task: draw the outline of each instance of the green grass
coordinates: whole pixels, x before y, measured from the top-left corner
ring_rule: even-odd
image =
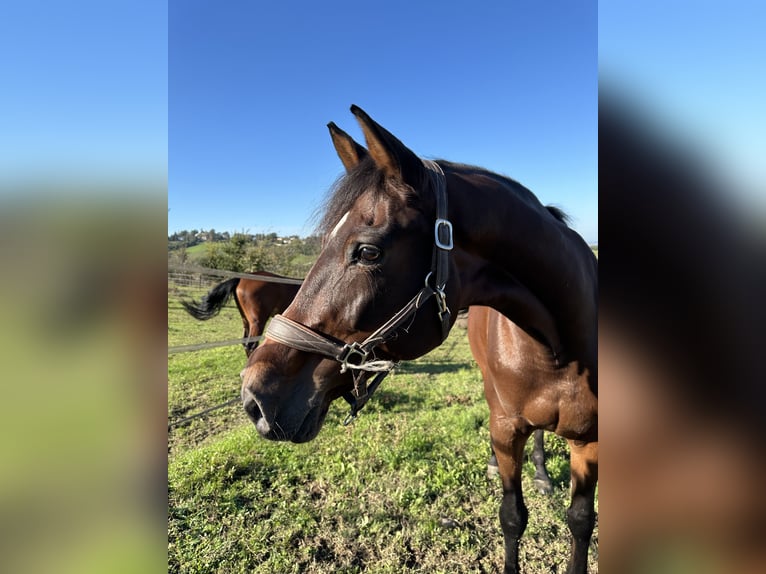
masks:
[[[386,379],[357,421],[347,427],[340,425],[348,410],[343,400],[333,404],[319,437],[308,444],[274,443],[260,438],[239,405],[227,407],[169,432],[168,448],[169,513],[168,518],[168,554],[169,572],[347,573],[441,572],[445,573],[502,572],[502,537],[498,517],[501,486],[485,477],[489,448],[488,415],[480,375],[471,357],[464,330],[455,328],[442,346],[420,360],[408,363]],[[547,466],[556,487],[552,497],[541,496],[532,487],[533,466],[527,461],[523,477],[530,522],[521,544],[522,569],[529,573],[563,572],[569,552],[570,535],[565,522],[569,479],[568,449],[564,440],[546,433]],[[237,396],[246,355],[239,346],[169,356],[168,415],[172,421]],[[240,316],[232,306],[208,322],[196,322],[179,307],[176,293],[169,297],[169,346],[240,337]],[[591,572],[596,572],[598,526],[591,549]]]
[[[209,246],[209,242],[203,242],[196,245],[186,248],[187,257],[192,261],[195,261],[200,258],[206,254]]]

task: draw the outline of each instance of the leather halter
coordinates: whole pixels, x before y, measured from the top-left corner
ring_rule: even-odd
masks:
[[[447,217],[446,179],[442,170],[434,161],[422,160],[434,185],[436,200],[436,218],[434,226],[434,244],[431,268],[425,278],[424,285],[412,299],[386,322],[362,342],[346,343],[326,334],[318,332],[281,314],[273,317],[265,333],[266,337],[297,350],[321,355],[339,361],[341,374],[349,370],[353,371],[354,389],[344,394],[344,399],[351,405],[351,411],[344,421],[344,426],[352,422],[388,373],[397,365],[396,361],[378,359],[375,354],[375,348],[397,337],[400,328],[408,329],[418,311],[429,298],[435,296],[438,308],[438,316],[442,329],[442,341],[447,337],[450,327],[450,311],[446,303],[445,289],[449,274],[449,252],[453,247],[452,225]],[[373,373],[377,373],[368,386],[367,380]]]

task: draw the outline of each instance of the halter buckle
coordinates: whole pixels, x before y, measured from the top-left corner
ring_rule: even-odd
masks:
[[[447,251],[453,250],[453,231],[451,222],[449,220],[441,218],[436,218],[434,229],[435,239],[435,245],[440,249]],[[443,242],[440,237],[440,230],[443,229],[447,231],[447,239]]]

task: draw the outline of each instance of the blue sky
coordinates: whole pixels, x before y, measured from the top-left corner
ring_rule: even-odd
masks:
[[[193,228],[306,235],[313,231],[311,216],[342,169],[325,126],[331,120],[362,142],[361,133],[348,108],[356,103],[420,155],[477,164],[520,180],[545,202],[559,205],[573,217],[573,225],[587,241],[597,242],[597,5],[595,1],[440,3],[401,1],[382,2],[279,2],[172,0],[169,6],[168,230]]]
[[[5,0],[0,12],[0,188],[12,187],[28,180],[58,186],[75,181],[107,181],[109,185],[148,183],[161,188],[165,185],[167,164],[167,9],[163,3],[152,0],[73,0],[66,2],[31,0]]]
[[[476,163],[521,180],[545,202],[558,204],[574,216],[574,225],[588,241],[597,241],[596,72],[649,106],[653,114],[709,149],[762,204],[766,169],[766,58],[766,3],[756,0],[721,3],[713,0],[643,1],[603,0],[597,9],[594,1],[492,1],[461,8],[458,3],[390,2],[374,10],[369,3],[175,0],[169,5],[153,0],[73,0],[67,3],[7,0],[0,11],[0,198],[19,181],[46,179],[55,183],[88,180],[168,182],[168,230],[191,228],[310,233],[310,215],[341,170],[324,125],[332,120],[358,138],[360,133],[347,107],[358,103],[420,155]]]

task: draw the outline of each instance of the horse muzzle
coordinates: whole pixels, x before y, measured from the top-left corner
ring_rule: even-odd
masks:
[[[314,389],[297,385],[295,380],[289,381],[280,377],[269,368],[261,365],[250,365],[241,372],[242,383],[241,396],[243,408],[254,424],[259,434],[266,439],[277,441],[305,442],[311,440],[318,434],[328,410],[328,407]]]

